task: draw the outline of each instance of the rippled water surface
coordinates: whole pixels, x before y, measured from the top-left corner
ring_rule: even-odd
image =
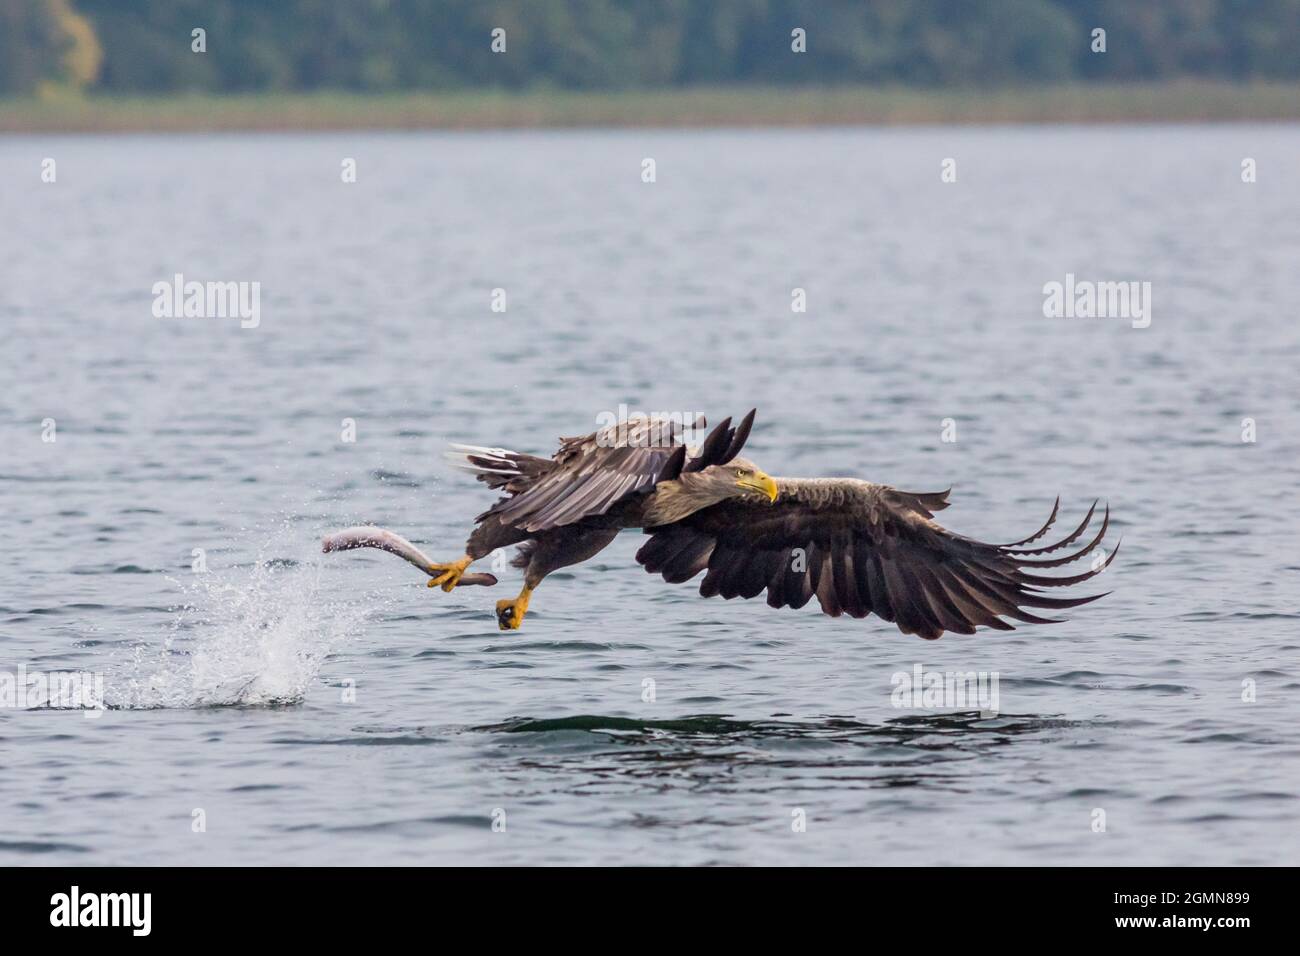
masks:
[[[7,863],[698,863],[1085,864],[1294,863],[1300,846],[1300,521],[1299,130],[1293,126],[1205,128],[1,138],[0,670],[100,672],[109,711],[0,708],[0,859]],[[777,475],[851,474],[920,491],[954,486],[947,526],[995,542],[1028,535],[1061,494],[1066,527],[1099,495],[1110,502],[1124,549],[1102,580],[1113,594],[1058,625],[924,642],[884,624],[698,597],[635,566],[636,534],[541,586],[522,631],[498,633],[491,605],[520,582],[441,593],[395,557],[373,552],[319,555],[320,534],[359,521],[394,527],[437,557],[453,557],[491,494],[441,462],[448,440],[544,452],[620,405],[722,416],[760,408],[751,457]],[[1042,286],[1066,276],[1152,282],[1152,323],[1042,317]],[[915,667],[999,673],[1000,713],[893,708],[891,675]],[[154,318],[152,285],[173,277],[261,282],[261,321]],[[1240,182],[1242,158],[1256,159],[1259,182]],[[57,183],[40,182],[42,158],[57,160]],[[939,182],[945,157],[957,159],[958,182]],[[358,183],[339,180],[346,157],[357,159]],[[656,159],[657,182],[641,182],[642,158]],[[807,313],[791,312],[792,289],[806,289]],[[507,312],[489,309],[495,288],[506,289]]]

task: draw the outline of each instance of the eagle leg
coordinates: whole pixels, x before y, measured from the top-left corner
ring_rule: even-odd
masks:
[[[525,585],[518,596],[513,600],[501,600],[496,603],[496,613],[500,630],[520,629],[523,618],[527,611],[533,587]]]
[[[435,575],[429,581],[427,586],[431,588],[440,585],[444,592],[450,592],[456,587],[464,573],[474,559],[470,555],[466,555],[456,561],[449,563],[432,563],[429,567],[430,573]]]

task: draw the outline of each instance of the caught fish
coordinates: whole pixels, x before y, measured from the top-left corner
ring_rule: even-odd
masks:
[[[326,536],[322,540],[322,551],[327,553],[362,548],[374,548],[394,554],[418,568],[427,575],[436,576],[440,571],[432,560],[408,540],[389,530],[372,526],[354,526]],[[491,586],[496,584],[499,580],[491,573],[471,573],[461,575],[457,581],[460,586],[468,585]]]

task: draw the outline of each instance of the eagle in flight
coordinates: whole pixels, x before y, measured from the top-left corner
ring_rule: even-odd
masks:
[[[1083,537],[1095,515],[1096,501],[1075,531],[1053,544],[1028,548],[1047,534],[1059,512],[1059,497],[1046,523],[1033,536],[1007,544],[988,544],[951,532],[934,521],[934,513],[948,506],[947,492],[915,493],[851,478],[773,478],[741,455],[756,413],[752,410],[734,429],[729,418],[712,430],[699,449],[687,449],[682,424],[671,417],[639,416],[581,437],[565,438],[552,458],[476,446],[454,445],[448,457],[504,496],[478,517],[460,560],[434,563],[398,535],[376,528],[354,528],[324,539],[325,551],[374,546],[399,554],[431,575],[428,584],[449,592],[460,584],[496,584],[492,574],[466,574],[472,563],[505,546],[520,545],[513,565],[524,570],[524,586],[516,598],[496,602],[499,629],[519,629],[538,584],[551,572],[592,558],[625,529],[642,529],[648,538],[635,557],[649,572],[677,584],[704,574],[699,590],[704,597],[755,598],[764,593],[769,606],[801,608],[815,597],[825,615],[864,618],[874,613],[906,633],[934,640],[947,631],[971,635],[978,626],[1014,630],[1003,618],[1034,624],[1057,622],[1027,610],[1061,611],[1105,596],[1050,597],[1043,589],[1074,585],[1100,574],[1119,552],[1099,552],[1089,571],[1067,576],[1042,575],[1040,571],[1069,564],[1099,549],[1110,523],[1108,506],[1095,536],[1084,546],[1062,557],[1045,558]]]

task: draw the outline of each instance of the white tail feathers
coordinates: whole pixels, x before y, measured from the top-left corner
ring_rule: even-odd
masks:
[[[495,475],[509,477],[517,476],[521,474],[514,457],[516,453],[505,449],[452,443],[449,451],[445,452],[444,456],[452,466],[480,475]]]

